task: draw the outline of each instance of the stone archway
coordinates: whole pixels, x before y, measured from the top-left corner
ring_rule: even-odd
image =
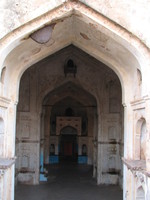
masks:
[[[92,137],[97,138],[97,121],[96,117],[97,109],[97,105],[95,97],[90,94],[87,90],[83,89],[81,85],[75,83],[78,80],[70,77],[68,81],[52,91],[47,94],[43,101],[43,105],[45,112],[47,112],[45,120],[51,124],[44,128],[48,134],[45,135],[46,141],[45,152],[48,152],[49,146],[50,143],[54,143],[56,148],[55,149],[55,155],[58,159],[59,153],[59,139],[62,128],[70,126],[75,128],[77,131],[78,149],[77,147],[78,152],[77,156],[80,156],[80,161],[82,158],[82,144],[85,143],[91,145],[91,150],[87,156],[85,163],[92,164],[93,157]],[[48,157],[48,153],[46,153],[45,159],[45,163],[49,164]],[[96,119],[94,123],[90,120]],[[71,109],[71,114],[67,111]],[[89,134],[89,139],[86,138]],[[95,151],[97,151],[95,147]]]
[[[4,153],[6,157],[13,157],[14,155],[15,116],[16,112],[16,104],[18,97],[18,91],[20,78],[24,71],[33,64],[63,47],[71,43],[88,52],[99,60],[101,60],[115,71],[119,77],[122,85],[123,97],[123,101],[125,108],[125,151],[124,155],[128,158],[132,158],[132,138],[129,136],[132,129],[132,115],[131,117],[132,110],[129,102],[135,98],[137,98],[135,91],[136,83],[134,88],[132,84],[133,78],[137,79],[134,73],[136,68],[141,69],[143,80],[143,94],[149,91],[145,84],[148,79],[149,69],[148,71],[149,60],[149,56],[145,47],[137,38],[131,37],[130,33],[119,26],[114,25],[112,22],[90,9],[80,3],[78,4],[69,2],[67,8],[63,5],[56,10],[61,12],[52,11],[48,14],[50,18],[43,16],[29,24],[24,26],[8,36],[9,37],[4,38],[1,48],[1,54],[3,58],[1,62],[2,69],[6,65],[5,78],[4,83],[1,84],[2,88],[1,89],[2,102],[1,103],[5,114],[9,114],[6,120],[8,134],[4,139],[9,141],[7,151]],[[63,19],[64,15],[73,16],[77,18],[75,30],[79,29],[76,25],[81,24],[76,14],[80,13],[83,17],[84,26],[88,22],[88,18],[94,22],[95,28],[97,24],[98,26],[96,30],[100,37],[100,42],[96,43],[100,46],[98,47],[95,43],[89,36],[82,33],[77,32],[77,35],[69,40],[64,39],[62,43],[59,39],[54,48],[48,49],[46,45],[41,46],[32,42],[30,38],[26,40],[20,40],[28,35],[34,30],[41,28],[43,24],[55,22],[56,18]],[[107,36],[108,41],[111,40],[114,34],[114,43],[108,42],[108,44],[113,44],[104,48],[103,43],[105,39],[104,35]],[[13,173],[13,168],[8,179],[11,182],[12,186],[11,198],[13,198],[13,183],[11,176]],[[113,53],[110,53],[116,46],[122,54],[117,57],[117,52]],[[51,40],[48,46],[52,45],[54,41]],[[8,149],[13,146],[13,152]],[[127,56],[124,57],[120,56],[123,54]],[[91,42],[87,46],[87,41]],[[135,59],[134,55],[137,57],[138,61]],[[18,52],[20,53],[20,57],[18,57]],[[132,69],[131,72],[127,69]],[[104,36],[101,32],[103,30]],[[68,22],[64,20],[66,24]],[[132,40],[133,44],[130,44]],[[32,56],[28,59],[31,54]],[[113,47],[109,49],[108,47]],[[57,28],[56,31],[58,33]]]
[[[85,155],[82,156],[82,146],[86,145],[87,148],[86,163],[94,166],[94,172],[93,172],[98,184],[115,184],[119,181],[122,186],[122,166],[120,157],[123,155],[123,123],[122,119],[123,111],[121,104],[121,87],[119,79],[114,72],[102,63],[95,59],[79,49],[71,45],[71,46],[65,48],[53,55],[41,61],[27,70],[24,74],[21,81],[20,88],[24,93],[20,92],[20,101],[18,105],[17,122],[19,128],[17,132],[17,138],[21,138],[19,143],[20,147],[20,152],[26,150],[24,154],[29,154],[30,150],[29,163],[33,160],[39,160],[39,154],[34,152],[39,147],[38,139],[44,141],[44,160],[45,164],[49,164],[49,149],[51,144],[54,144],[55,148],[55,153],[58,158],[58,147],[59,143],[57,138],[60,133],[60,130],[65,126],[71,126],[77,129],[79,134],[78,153],[80,163],[85,159]],[[77,66],[77,73],[75,78],[71,73],[66,77],[63,71],[62,63],[65,63],[66,57],[72,53],[72,58]],[[34,166],[36,176],[31,175],[31,171],[25,165],[27,176],[32,177],[32,180],[37,180],[34,184],[38,182],[38,166]],[[42,123],[45,125],[38,124],[39,114],[37,111],[39,107],[43,107],[42,118]],[[34,150],[28,149],[27,144],[23,146],[24,141],[27,143],[33,143],[31,149],[34,145]],[[48,91],[42,102],[42,105],[39,104],[41,97],[41,90],[43,94]],[[40,137],[37,131],[41,127],[45,126]],[[23,181],[24,182],[23,172],[21,169],[20,174]],[[20,121],[24,121],[25,125],[21,125]],[[58,66],[53,70],[53,65]],[[103,158],[105,158],[105,162],[101,162]],[[30,101],[29,101],[27,93],[30,97]],[[71,107],[71,112],[67,109]],[[21,134],[20,135],[20,130],[23,130]],[[56,125],[55,129],[52,125]],[[103,128],[99,128],[100,124]],[[27,131],[28,127],[31,131]],[[103,148],[103,152],[99,150]],[[27,127],[24,130],[22,127]],[[19,167],[22,168],[22,163]],[[28,126],[29,122],[31,128]],[[36,137],[38,140],[33,139]],[[30,132],[30,134],[25,134]]]

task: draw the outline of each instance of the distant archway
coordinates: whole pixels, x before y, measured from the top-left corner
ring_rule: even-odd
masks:
[[[66,161],[76,161],[77,163],[78,153],[78,142],[77,133],[77,129],[74,129],[76,128],[69,126],[65,126],[67,127],[62,128],[60,132],[60,138],[59,142],[60,140],[59,146],[60,144],[60,153],[59,151],[60,161],[68,160]]]

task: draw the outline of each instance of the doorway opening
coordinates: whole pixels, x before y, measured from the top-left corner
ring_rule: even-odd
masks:
[[[16,181],[26,184],[38,184],[42,181],[49,181],[51,177],[44,178],[42,175],[47,176],[47,169],[54,170],[60,167],[62,162],[69,161],[76,163],[76,168],[84,166],[84,170],[90,167],[94,171],[90,171],[91,177],[94,177],[98,184],[107,184],[122,185],[122,167],[121,158],[123,155],[123,110],[121,104],[121,85],[118,77],[112,70],[100,62],[79,49],[71,45],[65,48],[53,55],[48,57],[26,70],[22,77],[20,85],[20,95],[17,113],[17,136],[16,154],[19,158],[16,167]],[[63,72],[63,66],[67,59],[71,57],[77,68],[76,76],[68,73],[66,76]],[[44,166],[50,166],[47,168]]]
[[[78,151],[77,134],[77,130],[72,127],[68,127],[70,126],[63,128],[61,131],[60,137],[60,141],[59,146],[60,144],[60,149],[59,154],[60,162],[65,161],[70,161],[77,162],[78,155]]]

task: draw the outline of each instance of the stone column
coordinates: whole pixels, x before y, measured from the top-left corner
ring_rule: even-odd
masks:
[[[15,144],[16,126],[16,103],[11,101],[7,109],[7,121],[5,121],[5,130],[6,128],[5,137],[5,158],[13,158],[15,155]],[[5,180],[3,183],[4,193],[3,200],[13,200],[14,198],[14,165],[13,165],[5,171],[5,176],[4,174]]]
[[[49,107],[47,107],[45,111],[45,115],[44,130],[44,163],[47,164],[49,163],[49,152],[50,140],[49,142],[50,138],[50,116],[51,108]]]
[[[97,144],[98,132],[97,127],[98,129],[97,125],[98,127],[97,121],[97,117],[96,108],[94,111],[94,127],[93,132],[94,130],[93,139],[93,177],[96,178],[97,170]]]
[[[130,103],[122,105],[124,106],[124,158],[127,159],[133,159],[133,112]],[[123,199],[126,200],[131,200],[133,195],[134,191],[131,190],[133,181],[133,177],[132,173],[128,170],[126,166],[124,164],[123,169],[123,189],[124,187],[123,194]]]
[[[100,112],[98,112],[98,120],[97,118],[98,122],[98,135],[96,145],[97,143],[97,184],[101,184],[103,182],[102,177],[102,152],[103,154],[102,149],[103,151],[101,142],[102,140],[102,115],[101,117]]]
[[[42,112],[41,116],[40,129],[40,172],[43,172],[43,168],[44,164],[43,159],[44,159],[43,155],[44,149],[44,125],[45,113],[45,109],[43,109]]]
[[[150,100],[148,97],[146,100],[146,123],[147,135],[147,139],[146,142],[147,140],[146,147],[146,169],[150,174]]]
[[[149,174],[150,172],[150,98],[147,98],[146,101],[146,125],[147,133],[146,148],[146,170]],[[147,187],[146,196],[146,200],[149,200],[150,198],[150,179],[148,176],[147,178]]]
[[[147,180],[146,184],[147,183],[146,199],[144,200],[150,200],[150,177],[148,177]]]
[[[81,156],[82,154],[82,149],[81,142],[81,138],[82,137],[78,136],[78,156]]]

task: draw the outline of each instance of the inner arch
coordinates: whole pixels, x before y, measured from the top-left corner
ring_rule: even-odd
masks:
[[[19,94],[19,101],[17,111],[17,131],[16,135],[18,143],[16,145],[16,154],[21,151],[20,160],[16,165],[19,172],[16,177],[18,181],[24,183],[27,179],[30,183],[32,177],[32,184],[38,184],[44,172],[44,164],[49,165],[53,161],[58,163],[62,159],[61,155],[74,155],[75,160],[79,164],[84,164],[93,166],[93,174],[98,184],[116,184],[119,182],[122,186],[122,168],[120,159],[123,155],[123,109],[121,104],[122,100],[122,93],[120,81],[116,74],[108,67],[76,47],[72,45],[63,49],[55,54],[44,59],[27,69],[21,78]],[[64,68],[66,60],[71,58],[75,64],[77,69],[76,76],[69,71],[66,76],[64,72]],[[77,134],[61,134],[62,127],[69,126],[73,127],[77,130]],[[67,108],[71,109],[71,115],[66,114]],[[35,162],[30,170],[32,159],[40,162]],[[32,143],[27,151],[26,145]],[[103,153],[99,153],[102,147]],[[26,175],[22,174],[26,169]],[[64,145],[66,150],[62,151]],[[31,170],[35,169],[34,174]],[[67,149],[69,149],[69,153],[67,154]],[[105,158],[105,162],[101,161]],[[40,156],[39,154],[40,147]]]

